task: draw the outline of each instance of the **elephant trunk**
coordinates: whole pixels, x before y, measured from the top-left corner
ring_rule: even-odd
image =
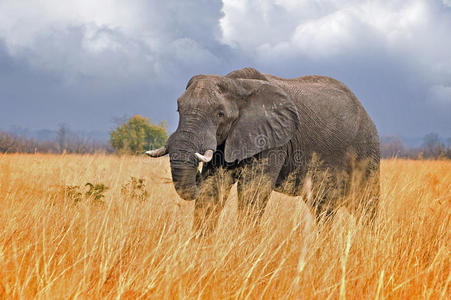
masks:
[[[175,133],[168,139],[169,152],[172,178],[174,186],[179,196],[186,200],[195,200],[199,193],[199,187],[196,178],[199,161],[207,162],[212,159],[212,155],[216,148],[216,143],[215,130],[209,126],[209,123],[205,122],[201,116],[193,115],[186,116],[182,114],[179,127]]]
[[[177,193],[182,198],[186,200],[195,200],[198,194],[198,189],[196,179],[197,168],[199,163],[194,154],[196,147],[194,137],[186,132],[177,131],[168,139],[169,149],[170,164],[173,183]]]
[[[191,201],[196,199],[199,193],[199,191],[196,180],[197,167],[188,163],[178,162],[171,161],[171,170],[173,183],[176,190],[179,196],[185,200]]]

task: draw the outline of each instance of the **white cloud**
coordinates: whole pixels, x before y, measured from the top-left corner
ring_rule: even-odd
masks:
[[[425,0],[401,1],[360,1],[356,0],[342,2],[330,0],[326,1],[297,1],[281,0],[274,2],[267,0],[260,1],[254,0],[240,2],[235,0],[224,0],[224,16],[221,20],[221,25],[223,32],[223,41],[231,46],[252,52],[263,45],[271,48],[305,54],[313,56],[330,56],[337,55],[362,46],[362,38],[364,42],[382,43],[388,48],[415,38],[416,31],[428,25],[432,16]]]
[[[79,0],[70,2],[54,0],[0,0],[0,78],[0,87],[24,102],[35,99],[35,89],[41,90],[39,101],[43,103],[54,103],[63,99],[68,103],[84,100],[95,108],[95,102],[112,103],[105,115],[114,109],[122,113],[124,109],[124,99],[142,109],[149,98],[157,103],[158,117],[176,122],[175,109],[165,107],[183,88],[187,79],[194,74],[207,73],[225,74],[236,68],[250,66],[285,77],[302,75],[311,72],[330,75],[344,81],[366,101],[365,105],[385,132],[402,127],[404,132],[420,127],[415,120],[419,118],[430,120],[428,130],[440,129],[449,131],[449,119],[451,75],[451,36],[451,0],[366,0],[217,0],[213,1],[145,0]],[[21,116],[3,113],[0,119],[20,120]],[[55,83],[55,78],[63,78],[67,84]],[[25,79],[30,89],[20,89]],[[63,104],[61,110],[68,109]]]
[[[277,64],[282,59],[290,61],[325,61],[336,62],[345,57],[360,56],[363,60],[367,55],[369,60],[375,56],[389,57],[398,64],[406,65],[413,72],[417,73],[430,87],[449,85],[451,81],[451,57],[449,53],[451,46],[450,30],[451,26],[451,11],[440,6],[438,2],[423,0],[364,1],[356,0],[337,1],[333,0],[302,1],[286,0],[250,0],[246,1],[224,0],[223,10],[224,14],[220,24],[223,32],[222,41],[228,45],[253,57],[258,63]],[[444,0],[445,5],[450,0]]]
[[[122,51],[124,46],[120,40],[114,35],[114,33],[108,30],[99,30],[99,28],[92,26],[87,26],[85,30],[84,35],[82,39],[82,48],[90,52],[95,53],[100,53],[109,50],[117,52]]]
[[[64,1],[44,0],[35,1],[15,0],[13,1],[0,1],[0,37],[11,56],[27,61],[36,68],[58,73],[71,79],[80,75],[109,79],[129,77],[137,79],[153,78],[153,82],[164,80],[169,75],[170,66],[178,63],[187,67],[196,66],[202,54],[210,64],[219,63],[205,42],[212,38],[218,26],[220,8],[211,5],[193,4],[179,5],[177,1],[151,2],[140,0],[131,2],[116,0],[79,0],[68,3]],[[194,12],[206,11],[215,19],[207,18],[193,22]],[[177,18],[177,14],[182,15],[186,11],[188,16]],[[197,34],[203,30],[203,37]],[[167,67],[161,64],[170,64]]]
[[[103,27],[118,28],[132,32],[137,27],[136,20],[133,16],[135,13],[132,6],[122,5],[126,2],[116,1],[93,1],[81,0],[73,2],[69,5],[61,1],[42,0],[36,1],[17,0],[15,1],[2,1],[0,4],[0,11],[2,18],[0,18],[0,32],[3,39],[5,40],[11,51],[21,47],[31,47],[33,41],[37,34],[54,29],[60,29],[71,26],[77,26],[83,24],[89,24],[93,27]]]

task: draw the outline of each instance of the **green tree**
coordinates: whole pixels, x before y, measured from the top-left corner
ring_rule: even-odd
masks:
[[[117,153],[122,154],[135,154],[144,152],[145,150],[154,149],[161,147],[166,143],[167,137],[167,133],[164,121],[159,125],[150,122],[149,119],[139,115],[135,115],[110,133],[110,143]]]

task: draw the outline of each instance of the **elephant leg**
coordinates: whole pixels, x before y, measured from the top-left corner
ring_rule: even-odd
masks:
[[[317,172],[312,176],[313,186],[313,198],[311,203],[311,207],[316,218],[317,223],[324,222],[328,223],[333,221],[337,209],[340,205],[339,200],[344,197],[345,183],[345,179],[341,173],[331,168],[327,168]]]
[[[379,163],[376,161],[365,159],[357,160],[352,171],[352,181],[351,198],[354,200],[348,202],[348,209],[350,209],[357,218],[362,218],[363,223],[369,225],[375,220],[378,209],[380,188],[379,183]]]
[[[231,188],[234,183],[234,179],[232,173],[222,169],[218,169],[214,174],[203,180],[201,191],[199,196],[195,201],[194,216],[193,229],[198,235],[203,236],[207,235],[214,231],[217,226],[220,214],[224,206],[230,192]]]
[[[364,219],[365,224],[369,225],[373,225],[378,213],[379,203],[380,190],[379,186],[379,182],[378,178],[373,181],[369,183],[370,195],[367,203],[366,214],[364,215],[365,221]]]
[[[368,223],[374,220],[377,211],[379,194],[378,173],[371,174],[371,176],[367,175],[366,165],[362,165],[354,164],[351,169],[338,168],[330,167],[314,175],[314,184],[316,192],[312,207],[315,213],[317,221],[323,221],[328,222],[332,221],[338,208],[344,206],[355,215],[361,217],[365,218],[364,222]]]
[[[329,202],[330,198],[326,195],[325,195],[315,203],[313,209],[317,223],[321,223],[319,222],[323,221],[326,223],[332,222],[334,218],[335,214],[335,211],[328,202]]]
[[[265,186],[258,184],[256,186],[252,186],[252,183],[239,182],[237,187],[238,193],[238,221],[241,226],[248,225],[257,225],[260,221],[260,220],[270,196],[271,190],[267,185]],[[268,179],[264,179],[265,181]]]
[[[194,214],[193,231],[197,234],[195,235],[204,236],[208,235],[214,231],[217,225],[219,217],[223,207],[218,203],[216,201],[212,201],[212,199],[207,200],[203,200],[197,199],[195,202]]]
[[[281,169],[286,159],[286,152],[274,150],[271,152],[269,151],[263,152],[260,158],[255,159],[244,167],[241,171],[237,186],[238,198],[238,213],[239,223],[243,225],[248,224],[258,225],[263,214],[271,193],[274,188],[277,179]]]
[[[379,170],[369,169],[365,178],[363,183],[361,184],[360,189],[363,195],[363,199],[361,199],[362,204],[360,206],[359,212],[361,213],[363,218],[363,222],[367,225],[372,225],[376,219],[379,206],[380,189],[379,176]]]

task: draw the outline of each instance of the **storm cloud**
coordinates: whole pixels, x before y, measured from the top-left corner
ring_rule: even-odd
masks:
[[[70,4],[47,0],[35,1],[9,0],[0,2],[0,129],[15,125],[30,128],[55,128],[60,122],[80,130],[109,130],[114,117],[136,114],[148,116],[157,122],[167,120],[172,131],[177,124],[176,99],[182,92],[189,78],[197,74],[225,74],[235,69],[248,66],[283,77],[295,77],[308,74],[320,74],[335,77],[349,86],[364,104],[382,134],[417,136],[433,131],[445,136],[451,136],[451,3],[447,1],[410,0],[406,1],[366,1],[348,0],[296,1],[290,0],[158,1],[80,0]]]

